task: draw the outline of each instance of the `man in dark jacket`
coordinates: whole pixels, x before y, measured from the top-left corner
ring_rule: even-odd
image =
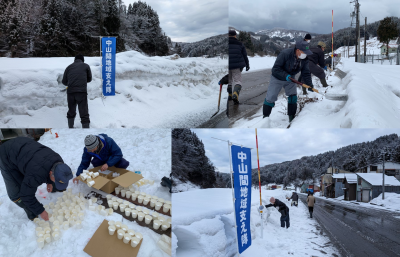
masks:
[[[298,196],[296,192],[293,192],[291,198],[287,199],[289,200],[291,199],[292,201],[291,206],[296,205],[294,206],[298,207]]]
[[[86,136],[85,141],[85,147],[83,151],[82,160],[80,165],[78,168],[76,175],[78,177],[83,171],[89,167],[90,163],[95,167],[102,166],[100,171],[104,171],[113,166],[117,168],[125,169],[129,166],[129,162],[123,158],[122,152],[120,148],[111,137],[109,137],[105,134],[99,134],[98,136],[90,135]],[[74,182],[78,183],[78,179],[74,178]]]
[[[273,197],[271,197],[270,200],[271,204],[267,205],[265,205],[266,208],[273,207],[278,207],[278,210],[281,214],[281,219],[280,217],[281,223],[281,227],[284,228],[286,222],[286,228],[289,228],[290,226],[289,212],[289,208],[282,202],[280,200],[276,199]]]
[[[46,182],[48,192],[64,191],[68,186],[68,182],[73,177],[72,172],[69,166],[63,163],[63,159],[55,152],[49,148],[31,139],[23,137],[19,137],[8,141],[4,143],[0,146],[0,168],[6,187],[7,193],[10,199],[26,212],[28,218],[32,220],[40,215],[42,219],[48,221],[48,214],[41,203],[36,199],[35,194],[39,186]]]
[[[228,86],[229,100],[233,100],[235,104],[239,104],[239,96],[242,86],[242,80],[241,73],[244,67],[246,67],[246,71],[250,70],[247,54],[245,47],[236,37],[236,30],[230,30],[229,33],[229,82]],[[234,85],[233,94],[232,91],[232,85]]]
[[[62,82],[64,85],[68,87],[67,91],[68,111],[67,115],[69,128],[74,128],[74,121],[76,114],[76,107],[78,104],[79,114],[81,119],[82,127],[85,128],[89,128],[90,121],[89,116],[88,104],[87,93],[87,83],[92,82],[92,75],[91,70],[89,65],[84,63],[84,57],[81,55],[77,55],[73,64],[69,65],[65,70]]]
[[[300,72],[307,85],[313,87],[310,70],[309,69],[309,62],[306,57],[313,54],[309,49],[307,41],[302,40],[297,42],[295,48],[289,48],[281,51],[276,60],[272,69],[272,74],[263,107],[263,114],[264,118],[270,116],[272,109],[275,105],[275,102],[279,93],[283,87],[288,98],[288,109],[289,123],[294,119],[297,109],[297,93],[296,84],[292,82],[290,78],[294,78],[296,74]]]

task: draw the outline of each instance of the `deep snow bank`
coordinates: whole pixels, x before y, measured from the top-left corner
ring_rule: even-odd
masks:
[[[103,102],[101,97],[100,62],[100,57],[86,57],[84,61],[90,65],[94,79],[88,86],[89,109],[91,116],[92,127],[192,127],[206,121],[216,108],[219,90],[218,82],[228,71],[228,61],[217,58],[183,58],[174,60],[169,57],[147,57],[135,51],[129,51],[117,54],[116,79],[116,97],[107,97]],[[66,93],[59,91],[65,87],[60,83],[60,79],[66,67],[73,62],[73,58],[30,58],[22,59],[0,58],[0,127],[67,127],[67,122],[65,117],[67,110]],[[223,97],[227,97],[224,91]]]

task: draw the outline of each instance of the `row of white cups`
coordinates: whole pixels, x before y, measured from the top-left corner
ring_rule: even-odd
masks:
[[[139,244],[143,237],[143,235],[142,234],[131,229],[128,229],[128,226],[125,224],[123,224],[119,221],[109,221],[108,224],[108,231],[111,236],[115,234],[115,231],[117,231],[117,235],[118,239],[123,240],[124,244],[129,244],[129,242],[134,249],[138,244]]]

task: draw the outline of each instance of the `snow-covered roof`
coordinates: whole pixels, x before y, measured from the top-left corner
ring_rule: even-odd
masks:
[[[347,181],[347,183],[352,184],[357,183],[357,175],[355,174],[345,174],[345,177]]]
[[[357,173],[357,176],[359,176],[367,182],[373,186],[378,186],[382,185],[382,174],[378,173]],[[400,181],[399,181],[394,177],[385,175],[385,185],[394,186],[400,186]]]

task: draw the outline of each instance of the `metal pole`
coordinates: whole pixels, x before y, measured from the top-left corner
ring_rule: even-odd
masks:
[[[333,67],[334,61],[333,62],[334,57],[334,53],[333,40],[333,9],[332,12],[332,57],[331,64],[331,68],[334,69],[334,65]]]
[[[382,174],[383,172],[382,188],[382,200],[384,200],[385,186],[384,182],[385,180],[385,161],[386,153],[384,153],[383,160],[383,169]]]
[[[257,132],[257,128],[255,128],[256,140],[257,155],[258,171],[259,183],[260,199],[260,206],[262,206],[261,188],[260,171],[259,159],[258,142]],[[261,237],[263,240],[263,212],[262,210],[258,210],[260,211],[261,219]]]
[[[237,229],[236,217],[235,202],[236,201],[234,193],[233,176],[232,159],[231,153],[231,149],[230,146],[232,145],[228,140],[229,161],[230,163],[231,182],[232,193],[233,203],[234,218],[235,222],[235,233],[237,241],[237,252],[238,256],[240,255],[239,252],[238,244]]]
[[[364,63],[366,63],[366,29],[367,21],[367,17],[365,17],[365,21],[364,34]]]
[[[360,22],[359,7],[360,5],[357,0],[357,7],[358,5],[357,12],[358,32],[358,54],[361,55],[360,37]],[[358,59],[358,62],[362,61]]]
[[[358,59],[358,35],[359,37],[358,32],[359,22],[359,18],[358,14],[359,15],[358,9],[359,3],[358,5],[358,0],[356,0],[356,5],[355,3],[356,11],[356,29],[355,34],[356,34],[355,51],[355,60],[356,62],[360,61]]]

